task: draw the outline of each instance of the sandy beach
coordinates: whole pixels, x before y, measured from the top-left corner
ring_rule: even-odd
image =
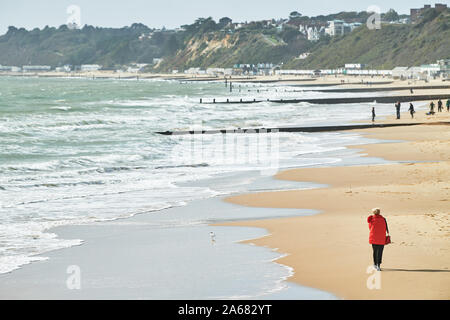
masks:
[[[409,127],[367,129],[356,132],[370,138],[403,141],[353,146],[364,156],[377,157],[400,162],[395,164],[381,165],[296,169],[284,171],[276,175],[277,179],[315,182],[325,184],[330,187],[310,190],[254,193],[235,196],[225,199],[231,203],[254,207],[319,209],[321,213],[314,216],[228,223],[225,225],[267,228],[269,236],[247,242],[276,249],[288,255],[276,261],[294,268],[294,274],[289,280],[296,283],[328,291],[343,299],[450,299],[450,226],[449,222],[450,174],[450,131],[448,125],[435,124]],[[372,249],[368,242],[368,228],[366,220],[373,207],[381,207],[381,213],[387,218],[393,243],[385,248],[381,273],[377,274],[381,288],[369,289],[366,281],[376,273],[372,270]],[[436,122],[450,120],[450,112],[439,113],[432,117],[426,116],[424,110],[416,113],[416,121]],[[404,114],[402,119],[410,119]]]

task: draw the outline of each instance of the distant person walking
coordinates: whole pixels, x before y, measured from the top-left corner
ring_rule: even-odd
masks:
[[[450,99],[447,99],[446,105],[447,109],[447,112],[450,112]]]
[[[411,118],[414,118],[414,114],[415,112],[414,107],[412,103],[411,102],[408,110],[410,112]]]
[[[372,122],[376,121],[375,120],[376,115],[375,112],[375,107],[372,107]]]
[[[438,112],[442,112],[443,110],[443,104],[440,98],[438,101]]]
[[[372,244],[374,268],[378,271],[382,271],[380,266],[382,262],[382,258],[384,247],[386,243],[386,232],[389,236],[389,232],[387,226],[387,222],[385,218],[380,214],[380,208],[375,208],[371,210],[373,214],[368,217],[367,220],[370,232],[369,235],[369,243]]]
[[[434,106],[435,106],[433,101],[431,101],[430,106],[430,110],[429,114],[433,115],[435,113],[434,110]]]
[[[400,119],[400,109],[401,105],[399,101],[395,104],[396,112],[396,118],[399,119]]]

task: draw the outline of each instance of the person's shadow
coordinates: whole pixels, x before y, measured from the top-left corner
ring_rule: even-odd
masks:
[[[450,272],[450,270],[440,269],[409,269],[391,268],[383,268],[382,271],[390,271],[407,272]]]

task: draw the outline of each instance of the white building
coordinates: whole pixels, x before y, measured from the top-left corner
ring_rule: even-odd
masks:
[[[392,71],[392,75],[394,79],[407,78],[408,78],[409,75],[408,70],[410,68],[406,67],[395,67]]]
[[[369,76],[391,76],[392,74],[392,70],[376,70],[358,69],[347,69],[349,70],[345,70],[345,74],[350,75]]]
[[[45,71],[49,71],[51,70],[51,66],[39,65],[31,65],[27,66],[23,66],[22,69],[25,72],[30,72]]]
[[[20,72],[21,70],[21,68],[16,66],[4,66],[0,65],[0,72],[6,72],[4,71],[9,72]]]
[[[438,60],[437,63],[440,67],[440,73],[442,77],[446,78],[450,77],[450,59],[440,59],[442,60]]]
[[[307,30],[307,39],[310,41],[318,41],[320,38],[320,34],[319,29],[316,28],[318,27],[309,27]]]
[[[421,67],[397,67],[392,70],[392,77],[395,79],[419,79],[417,80],[425,79],[427,78],[426,74],[423,71]]]
[[[225,68],[224,71],[224,75],[231,75],[229,76],[233,75],[233,68]]]
[[[97,64],[87,64],[85,65],[81,65],[80,70],[83,71],[97,71],[101,69],[103,67]]]
[[[411,23],[410,19],[408,18],[402,18],[404,19],[400,19],[399,22],[402,24],[407,24]]]
[[[299,25],[299,32],[305,35],[306,35],[306,27],[303,25]]]
[[[190,69],[184,71],[185,74],[206,74],[206,71],[199,68],[194,68],[193,67],[189,68]]]
[[[420,65],[421,71],[421,72],[425,74],[429,77],[435,77],[439,75],[441,70],[441,68],[439,64],[438,63],[434,64]]]
[[[433,64],[426,64],[419,66],[409,67],[397,67],[392,70],[392,74],[394,78],[405,79],[412,79],[423,80],[438,77],[448,77],[450,74],[450,59],[442,59]]]
[[[138,73],[140,70],[140,68],[134,66],[130,66],[127,68],[127,72],[130,73]]]
[[[299,25],[299,32],[303,34],[307,37],[307,39],[311,41],[315,41],[319,40],[321,35],[324,33],[325,33],[325,29],[322,25],[322,27],[312,26],[303,25]]]
[[[301,54],[296,58],[302,60],[307,58],[311,53],[309,52],[305,52]]]
[[[144,63],[140,63],[136,64],[136,63],[129,66],[128,65],[127,72],[133,73],[137,73],[143,71],[144,69],[148,64]]]
[[[328,22],[328,27],[325,29],[325,33],[331,36],[342,35],[344,34],[344,26],[345,22],[341,20],[334,20]]]
[[[284,69],[286,70],[276,70],[275,73],[277,75],[314,75],[314,70],[293,70],[295,69],[290,70]]]
[[[277,66],[271,63],[260,63],[256,65],[257,69],[257,73],[260,75],[273,75],[274,73],[274,71]]]
[[[224,68],[207,68],[206,73],[209,75],[216,76],[225,74],[224,73]]]
[[[56,67],[55,70],[57,72],[66,72],[66,73],[71,71],[71,66],[69,65],[65,65],[62,67]]]
[[[351,23],[349,24],[350,28],[350,32],[354,31],[354,30],[364,24],[357,22],[353,22],[355,23]]]
[[[329,27],[325,28],[325,33],[331,36],[345,35],[351,32],[362,25],[362,23],[355,22],[349,24],[342,20],[334,20],[328,22],[328,26]]]
[[[143,33],[137,38],[142,41],[142,40],[147,39],[151,39],[153,34],[154,33],[149,32],[151,33],[147,34]]]
[[[345,69],[357,69],[359,70],[364,68],[366,66],[363,64],[358,63],[354,64],[345,64]]]

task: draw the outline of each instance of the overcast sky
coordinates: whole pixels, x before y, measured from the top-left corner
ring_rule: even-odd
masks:
[[[309,16],[334,13],[342,11],[364,11],[370,6],[376,5],[385,13],[390,7],[401,13],[409,13],[410,7],[422,7],[424,3],[435,4],[425,0],[276,0],[161,0],[44,0],[0,0],[0,35],[5,33],[10,25],[32,29],[36,27],[42,28],[46,25],[57,27],[66,23],[69,16],[66,9],[71,5],[77,5],[81,10],[80,16],[82,25],[87,24],[96,26],[121,27],[137,22],[142,23],[150,27],[159,28],[163,26],[170,28],[192,23],[196,18],[212,16],[216,21],[222,17],[227,16],[238,22],[274,18],[285,18],[294,10]],[[436,2],[449,4],[450,0],[441,0]]]

